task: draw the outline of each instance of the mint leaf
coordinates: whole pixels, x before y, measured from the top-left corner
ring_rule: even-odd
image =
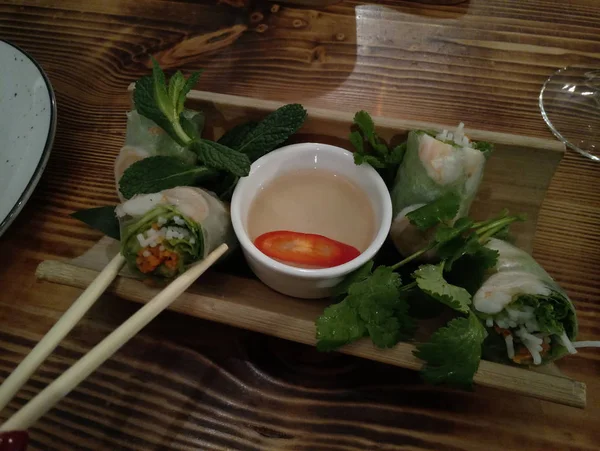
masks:
[[[137,194],[143,194],[159,192],[165,189],[172,188],[179,186],[195,186],[198,182],[216,176],[217,172],[212,169],[202,166],[198,166],[187,163],[175,157],[159,156],[153,156],[136,162],[126,169],[119,182],[119,190],[127,200]]]
[[[445,280],[443,274],[443,263],[438,265],[425,264],[420,266],[413,274],[416,280],[417,285],[423,292],[453,309],[463,313],[468,313],[471,302],[471,296],[468,291],[461,287],[452,285]]]
[[[215,169],[227,171],[235,176],[242,177],[248,175],[250,170],[250,160],[247,155],[232,149],[216,142],[201,139],[191,144],[190,149],[196,153],[200,162],[204,163],[207,166]]]
[[[193,117],[193,121],[185,117],[183,113],[180,116],[180,121],[182,128],[187,135],[193,140],[200,140],[204,125],[205,120],[203,112],[199,112]]]
[[[421,230],[426,230],[442,222],[448,222],[455,218],[458,213],[460,206],[461,199],[457,192],[453,191],[452,190],[435,200],[411,212],[407,216],[411,223]]]
[[[176,110],[178,114],[183,113],[184,105],[187,95],[191,89],[193,89],[197,83],[201,73],[199,70],[198,72],[194,72],[188,77],[180,91],[176,100]]]
[[[133,97],[136,110],[141,115],[153,121],[164,130],[180,145],[185,145],[176,134],[172,124],[159,108],[154,99],[154,83],[151,77],[145,76],[136,82]]]
[[[417,349],[413,354],[418,358],[426,362],[420,373],[426,382],[437,384],[446,383],[467,388],[472,386],[474,376],[478,368],[481,359],[482,345],[486,335],[485,328],[471,311],[468,318],[457,318],[450,321],[445,327],[438,329],[427,343],[417,345]]]
[[[152,120],[163,129],[179,144],[183,146],[188,146],[193,139],[184,130],[180,122],[180,118],[187,93],[194,86],[200,73],[193,73],[186,81],[180,71],[176,73],[168,85],[163,72],[154,58],[152,58],[153,66],[152,77],[144,77],[137,81],[133,96],[135,106],[138,113]]]
[[[254,161],[277,147],[284,142],[300,128],[306,119],[306,110],[299,104],[288,104],[271,113],[265,118],[255,127],[251,130],[237,147],[238,151],[244,153],[249,157],[251,161]]]
[[[168,85],[168,96],[174,109],[176,113],[180,114],[183,110],[183,105],[181,105],[181,111],[178,111],[178,104],[179,94],[181,93],[186,82],[184,77],[181,71],[177,71],[171,78]],[[184,97],[185,100],[185,94]]]
[[[104,233],[105,235],[118,240],[120,239],[120,232],[119,223],[115,213],[115,206],[105,206],[82,210],[71,213],[71,216]]]
[[[175,107],[168,94],[166,81],[164,73],[154,58],[152,58],[153,67],[152,70],[152,75],[154,100],[159,110],[164,114],[167,119],[171,122],[179,115],[176,112]]]
[[[250,122],[244,123],[234,127],[225,133],[217,142],[233,149],[237,151],[240,145],[241,145],[248,135],[259,123],[252,121]]]
[[[358,282],[360,282],[368,278],[371,274],[372,269],[374,264],[373,260],[369,260],[364,264],[356,270],[346,276],[339,284],[334,287],[333,296],[339,296],[347,294],[350,286]]]
[[[363,337],[366,332],[366,327],[364,323],[358,315],[357,311],[346,302],[332,305],[326,308],[322,315],[316,320],[317,338],[317,349],[320,351],[331,351],[346,344],[357,340]]]

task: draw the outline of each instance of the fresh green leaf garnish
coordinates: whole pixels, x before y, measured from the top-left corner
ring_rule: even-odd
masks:
[[[354,117],[354,123],[359,129],[352,131],[349,137],[351,143],[355,149],[354,156],[355,165],[368,164],[377,169],[388,185],[391,183],[395,175],[397,167],[402,161],[406,148],[406,143],[400,144],[391,151],[385,141],[377,135],[374,122],[369,114],[365,111],[358,111]]]
[[[120,232],[119,223],[115,214],[115,206],[104,206],[84,210],[80,210],[70,214],[71,216],[87,224],[93,228],[98,230],[105,234],[105,235],[118,240],[120,239]]]
[[[518,308],[522,306],[529,306],[534,308],[534,314],[541,332],[558,335],[561,335],[564,331],[564,327],[565,321],[571,313],[570,305],[568,300],[558,292],[552,292],[549,296],[535,295],[520,295],[511,305],[511,307]]]
[[[257,122],[251,121],[236,126],[225,133],[217,142],[238,151],[239,146],[243,143],[247,136],[258,124]]]
[[[471,145],[474,148],[480,151],[485,154],[486,158],[487,157],[492,153],[494,149],[494,145],[491,143],[483,141],[478,141],[480,142],[472,142]]]
[[[164,74],[156,60],[152,59],[153,64],[152,77],[144,77],[137,81],[133,96],[135,106],[138,113],[152,120],[163,129],[179,144],[183,146],[189,145],[194,138],[186,133],[180,121],[186,96],[198,80],[199,73],[193,73],[186,81],[180,71],[174,75],[168,85]]]
[[[235,148],[236,150],[245,154],[249,157],[252,162],[274,149],[284,142],[300,128],[305,121],[307,112],[301,104],[288,104],[271,113],[266,117],[257,125],[249,130],[247,134]]]
[[[380,266],[369,276],[350,285],[348,289],[348,296],[341,302],[327,309],[317,321],[317,335],[319,349],[326,348],[330,350],[356,340],[365,334],[348,334],[348,330],[356,331],[366,329],[374,344],[380,347],[390,347],[411,336],[414,329],[414,323],[408,315],[408,305],[402,292],[400,276],[392,271],[391,267]],[[338,314],[333,312],[344,312],[344,315]],[[349,311],[356,312],[350,316]],[[336,310],[328,310],[335,306]],[[339,338],[344,336],[347,340]]]
[[[207,166],[219,170],[223,170],[239,177],[248,176],[250,169],[250,160],[247,155],[232,149],[219,143],[202,139],[192,143],[190,149],[195,152],[198,156],[199,161],[203,163]]]
[[[416,280],[418,287],[425,293],[433,298],[457,311],[464,313],[468,313],[471,302],[471,296],[468,291],[461,287],[452,285],[445,280],[443,274],[443,263],[438,265],[430,265],[432,264],[421,265],[413,274]]]
[[[204,126],[204,113],[199,112],[194,116],[193,121],[185,117],[184,113],[180,114],[180,122],[184,132],[194,140],[200,140],[201,136]]]
[[[159,156],[153,156],[136,162],[126,169],[119,181],[119,190],[127,200],[137,194],[155,193],[165,189],[172,188],[179,186],[193,186],[204,180],[217,176],[216,171],[205,166],[198,166],[187,163],[175,157]]]
[[[460,236],[465,232],[472,228],[473,222],[470,218],[464,217],[465,218],[460,218],[451,226],[445,224],[441,224],[436,228],[435,235],[435,241],[438,243],[444,243],[452,240]]]
[[[355,283],[360,282],[368,278],[371,274],[374,263],[373,260],[370,260],[356,270],[349,274],[335,287],[333,292],[333,296],[341,296],[347,294],[350,287],[352,285]]]
[[[450,191],[437,199],[407,214],[407,217],[411,223],[421,230],[426,230],[440,223],[451,221],[455,218],[459,211],[461,200],[460,196],[454,191]]]
[[[473,382],[473,378],[478,368],[481,359],[482,345],[486,335],[485,328],[471,311],[467,318],[456,318],[452,320],[444,327],[437,330],[432,336],[429,342],[417,345],[417,349],[413,354],[418,358],[425,361],[425,365],[421,372],[421,374],[425,381],[436,384],[443,383],[469,388]]]
[[[361,338],[366,334],[366,326],[363,320],[359,316],[357,310],[346,301],[327,307],[323,313],[316,321],[317,335],[317,349],[321,351],[331,351]]]

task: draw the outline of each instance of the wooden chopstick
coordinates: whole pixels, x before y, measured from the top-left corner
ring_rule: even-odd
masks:
[[[173,281],[163,290],[96,346],[4,423],[0,427],[0,431],[26,430],[111,356],[161,312],[165,309],[226,252],[228,248],[227,244],[222,244],[202,261],[189,268],[186,272]]]
[[[62,316],[57,322],[9,376],[0,387],[0,411],[4,408],[40,365],[80,320],[112,282],[125,262],[124,257],[119,253],[114,257]]]

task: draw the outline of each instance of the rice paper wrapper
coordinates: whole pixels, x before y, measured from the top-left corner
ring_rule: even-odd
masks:
[[[505,241],[493,238],[485,245],[490,249],[496,250],[499,254],[498,261],[494,268],[487,272],[483,284],[473,297],[473,308],[480,318],[483,314],[477,309],[482,307],[481,301],[486,290],[499,291],[505,291],[512,299],[516,299],[519,295],[532,295],[535,290],[540,292],[540,303],[544,302],[544,297],[551,296],[567,308],[568,313],[562,324],[570,340],[574,340],[578,332],[578,323],[574,305],[565,292],[530,254]],[[507,356],[506,346],[503,338],[498,333],[490,333],[484,345],[484,356],[489,360],[505,362],[512,362]],[[547,363],[563,356],[568,353],[567,348],[556,340],[554,340],[550,351],[542,357],[542,363]],[[499,281],[498,274],[504,275],[509,282],[505,286],[495,287],[494,279]],[[514,288],[519,277],[523,277],[527,281],[526,288]],[[519,293],[519,289],[525,291]]]
[[[171,278],[182,272],[191,264],[203,259],[221,244],[226,243],[232,250],[237,243],[231,222],[228,206],[211,193],[200,188],[190,187],[178,187],[155,193],[136,196],[116,208],[121,228],[121,252],[126,259],[130,269],[139,275]],[[154,257],[164,261],[155,270],[147,271]]]
[[[406,152],[403,160],[398,169],[391,193],[394,217],[390,235],[398,251],[405,255],[414,253],[428,243],[430,238],[428,234],[419,230],[409,222],[406,216],[410,212],[451,192],[457,192],[461,199],[460,208],[456,219],[467,215],[472,202],[476,195],[482,177],[487,155],[477,149],[441,141],[422,131],[410,131],[408,138]]]

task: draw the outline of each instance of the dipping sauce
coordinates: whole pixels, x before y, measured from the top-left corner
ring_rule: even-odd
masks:
[[[259,192],[250,206],[247,223],[247,232],[253,243],[260,236],[268,232],[283,231],[320,235],[355,248],[360,252],[366,250],[374,238],[376,232],[374,211],[368,196],[358,187],[345,177],[326,170],[318,169],[304,169],[286,173],[276,178]],[[315,267],[307,264],[296,264],[281,260],[285,264],[301,267]]]

